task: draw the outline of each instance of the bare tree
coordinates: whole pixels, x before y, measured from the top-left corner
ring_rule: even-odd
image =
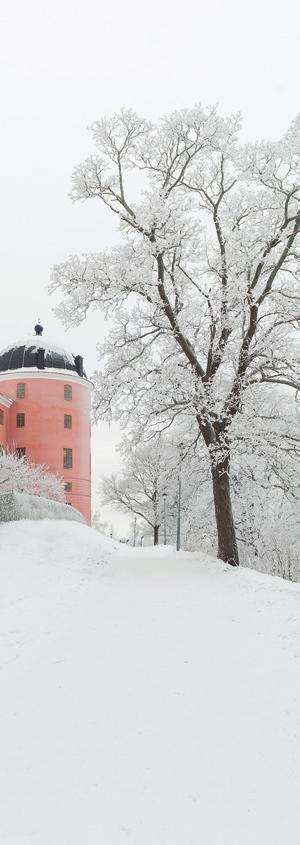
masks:
[[[157,546],[159,538],[159,528],[162,520],[163,502],[162,495],[170,481],[170,475],[158,448],[138,448],[132,451],[127,440],[125,442],[125,460],[124,471],[118,478],[114,475],[103,480],[101,487],[103,504],[113,504],[118,508],[142,518],[153,529],[153,543]]]

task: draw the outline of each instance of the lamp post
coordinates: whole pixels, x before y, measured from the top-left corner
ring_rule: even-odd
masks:
[[[179,465],[178,480],[178,501],[177,522],[177,539],[176,548],[178,552],[180,549],[180,543],[181,539],[180,535],[181,529],[181,465]]]
[[[182,453],[183,445],[181,442],[179,445],[179,458],[178,481],[178,500],[177,523],[177,539],[176,548],[179,552],[181,544],[181,467]]]
[[[164,545],[168,544],[167,543],[166,524],[166,501],[167,493],[165,492],[163,492],[162,497],[163,495],[164,505]]]

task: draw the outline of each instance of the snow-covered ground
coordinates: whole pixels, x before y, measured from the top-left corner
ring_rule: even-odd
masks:
[[[0,526],[0,805],[0,845],[217,845],[299,845],[300,841],[300,641],[299,611],[300,586],[245,570],[232,569],[200,555],[176,554],[170,549],[131,549],[114,543],[81,524],[49,521],[12,523]]]

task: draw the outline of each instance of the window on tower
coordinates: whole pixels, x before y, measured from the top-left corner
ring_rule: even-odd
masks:
[[[25,383],[18,383],[17,386],[17,397],[18,399],[22,399],[25,398]]]
[[[3,410],[0,410],[0,425],[4,425],[4,414]]]
[[[26,453],[26,448],[22,447],[17,447],[15,451],[17,457],[20,458],[24,457]]]
[[[73,464],[72,451],[72,449],[68,448],[64,448],[63,453],[63,464],[64,468],[68,469],[72,468]]]
[[[65,492],[72,492],[72,482],[65,482],[64,484],[64,488]]]
[[[64,428],[68,429],[72,429],[72,415],[66,414],[64,416]]]
[[[72,386],[67,384],[65,384],[64,387],[64,399],[68,401],[71,401],[72,399]]]
[[[19,428],[25,427],[25,414],[23,413],[17,413],[16,418],[16,426]]]

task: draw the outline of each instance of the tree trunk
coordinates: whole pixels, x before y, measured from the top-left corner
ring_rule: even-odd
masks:
[[[218,558],[234,566],[239,566],[239,561],[238,550],[233,517],[230,488],[229,467],[229,457],[226,457],[223,461],[211,467],[213,484],[214,503],[216,520],[218,539]]]
[[[158,535],[159,530],[159,526],[157,525],[155,525],[154,528],[154,546],[158,545],[159,533]]]

